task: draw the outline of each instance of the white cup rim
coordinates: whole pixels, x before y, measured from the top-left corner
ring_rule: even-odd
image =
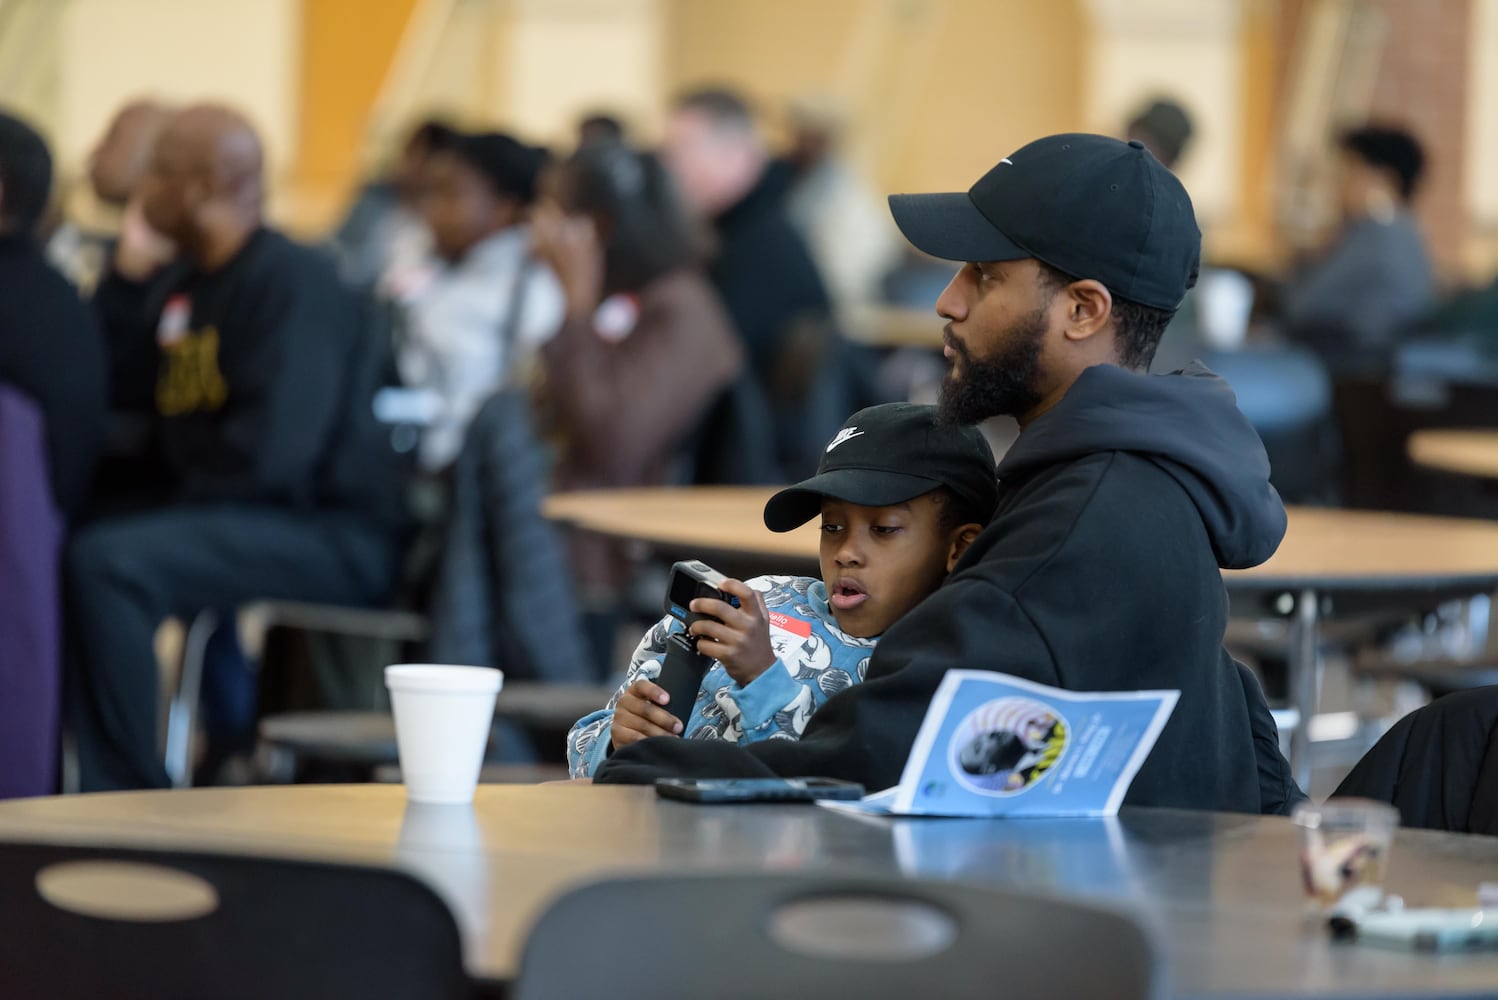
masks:
[[[501,689],[503,674],[500,670],[487,667],[435,664],[398,664],[385,667],[385,684],[390,690],[463,693],[495,693]]]

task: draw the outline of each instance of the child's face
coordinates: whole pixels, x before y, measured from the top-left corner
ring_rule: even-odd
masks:
[[[945,577],[954,542],[961,529],[943,529],[941,522],[942,505],[929,493],[905,503],[884,507],[868,507],[827,498],[822,501],[821,570],[830,604],[840,629],[851,637],[876,637],[938,587]]]

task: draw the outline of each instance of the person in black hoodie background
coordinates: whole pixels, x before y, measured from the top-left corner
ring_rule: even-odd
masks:
[[[67,718],[77,741],[84,790],[163,786],[168,779],[156,750],[158,679],[151,639],[161,619],[268,598],[363,604],[383,600],[395,579],[401,518],[401,465],[373,420],[374,346],[362,340],[358,311],[328,260],[262,225],[262,153],[254,129],[234,111],[201,105],[175,114],[160,137],[109,273],[94,296],[111,348],[114,405],[148,409],[155,428],[156,506],[135,513],[103,518],[85,529],[70,545],[66,577],[73,649]],[[162,261],[170,245],[178,259]]]
[[[964,263],[937,303],[952,364],[938,403],[945,418],[968,423],[1003,413],[1018,418],[1022,434],[997,468],[1001,491],[996,516],[939,590],[888,631],[872,659],[866,683],[832,698],[813,717],[801,741],[738,747],[659,737],[620,750],[597,771],[600,782],[640,782],[671,773],[704,776],[824,775],[858,781],[873,790],[896,784],[933,693],[949,667],[990,669],[1072,690],[1180,689],[1181,701],[1125,799],[1136,805],[1283,813],[1303,796],[1289,774],[1261,689],[1221,646],[1228,610],[1219,568],[1255,566],[1273,554],[1285,532],[1286,512],[1268,480],[1268,458],[1226,383],[1198,367],[1170,376],[1145,375],[1159,337],[1197,273],[1200,239],[1188,193],[1141,145],[1087,134],[1042,138],[1005,158],[966,193],[892,196],[894,218],[911,243],[931,255]]]
[[[47,205],[52,182],[52,160],[44,140],[27,124],[9,115],[0,114],[0,382],[23,392],[36,402],[45,424],[48,466],[53,502],[70,519],[77,516],[87,496],[105,430],[107,407],[104,345],[92,314],[63,276],[48,265],[36,241],[36,229]]]
[[[703,88],[681,95],[668,122],[661,152],[687,204],[710,225],[714,239],[708,275],[744,345],[754,386],[763,393],[773,417],[773,446],[786,478],[801,479],[815,470],[823,442],[840,427],[846,414],[867,405],[848,378],[851,349],[834,329],[831,301],[811,253],[786,211],[786,179],[776,176],[746,100],[729,89]]]

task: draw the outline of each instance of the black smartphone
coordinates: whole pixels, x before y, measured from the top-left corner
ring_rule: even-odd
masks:
[[[702,682],[711,660],[696,651],[696,638],[685,633],[671,635],[667,642],[667,649],[656,684],[666,691],[670,699],[666,709],[686,726]],[[737,598],[722,592],[719,587],[727,577],[700,561],[683,561],[674,564],[667,588],[665,611],[688,628],[696,621],[713,617],[689,611],[691,600],[701,597],[718,599],[737,607],[740,602]]]
[[[820,799],[851,800],[862,798],[866,792],[861,784],[829,778],[803,778],[705,779],[659,778],[654,785],[660,797],[696,803],[809,802]]]

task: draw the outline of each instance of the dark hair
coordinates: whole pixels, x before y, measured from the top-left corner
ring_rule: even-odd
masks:
[[[717,127],[747,130],[752,130],[754,119],[749,103],[742,95],[728,87],[704,87],[685,92],[677,98],[675,105],[677,111],[696,111],[704,115]]]
[[[427,155],[437,151],[450,148],[463,134],[444,119],[432,118],[423,121],[414,128],[406,140],[405,148],[413,151],[417,150]]]
[[[939,524],[942,530],[951,531],[970,523],[985,525],[992,519],[993,509],[991,505],[981,503],[960,496],[948,487],[942,485],[929,494],[939,507]]]
[[[1192,120],[1184,108],[1178,103],[1167,98],[1154,99],[1128,123],[1129,133],[1142,133],[1151,139],[1161,162],[1169,168],[1181,157],[1194,132]]]
[[[47,207],[52,183],[52,159],[46,143],[36,131],[19,118],[0,112],[0,225],[6,231],[29,235],[34,232]]]
[[[587,214],[599,219],[605,254],[605,290],[607,294],[636,291],[663,274],[701,258],[700,236],[684,209],[668,174],[655,156],[634,150],[625,145],[608,143],[583,147],[563,164],[558,180],[561,200],[566,211]]]
[[[1369,125],[1344,131],[1339,138],[1338,146],[1370,166],[1392,171],[1398,179],[1401,197],[1407,202],[1411,199],[1423,174],[1425,158],[1422,146],[1408,131],[1399,128]]]
[[[585,133],[590,131],[599,133],[599,138],[614,142],[622,142],[624,138],[624,127],[622,121],[616,116],[608,113],[599,112],[586,115],[578,122],[578,133]]]
[[[1162,336],[1176,312],[1143,305],[1114,295],[1112,302],[1112,319],[1122,367],[1136,370],[1147,370],[1152,362]],[[1079,279],[1037,259],[1043,285],[1052,295]]]
[[[440,150],[453,156],[482,175],[497,196],[514,198],[527,206],[535,199],[538,180],[549,159],[549,153],[543,148],[529,146],[504,133],[483,133],[458,136]]]

